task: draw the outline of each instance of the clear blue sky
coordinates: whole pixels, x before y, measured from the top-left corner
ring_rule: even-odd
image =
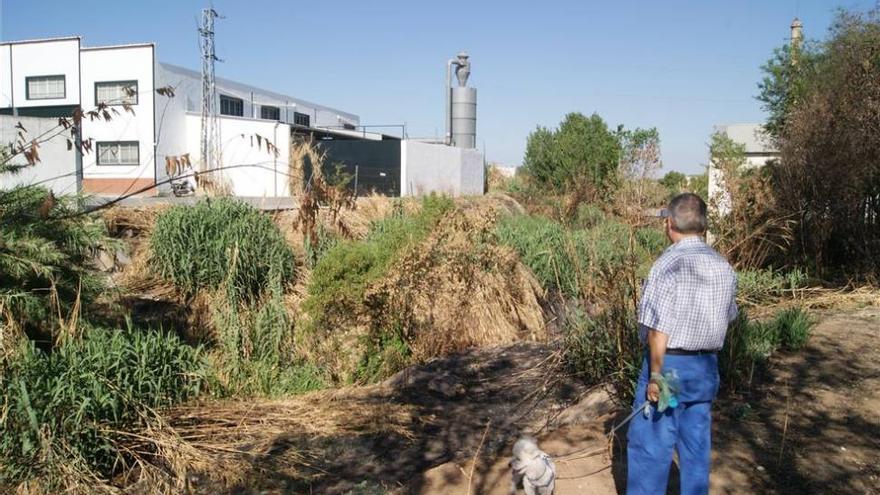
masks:
[[[227,18],[217,24],[218,74],[355,113],[367,124],[408,123],[411,136],[443,135],[443,83],[445,61],[463,48],[470,53],[473,66],[471,83],[479,89],[478,142],[486,147],[489,160],[512,165],[521,163],[527,135],[536,125],[555,126],[568,111],[597,112],[612,125],[658,127],[661,136],[665,169],[695,173],[706,160],[706,144],[713,124],[762,120],[764,114],[754,97],[762,63],[789,37],[789,25],[795,14],[803,20],[807,37],[823,37],[837,7],[866,11],[876,0],[681,0],[463,1],[319,1],[215,0],[215,8]],[[10,40],[81,34],[86,46],[155,41],[159,60],[199,69],[196,18],[205,1],[0,0],[0,38]]]

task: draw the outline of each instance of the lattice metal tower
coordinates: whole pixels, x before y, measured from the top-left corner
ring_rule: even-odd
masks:
[[[217,98],[215,82],[215,61],[223,61],[216,56],[214,40],[214,22],[216,18],[223,18],[211,7],[202,10],[201,23],[199,27],[202,68],[201,76],[202,84],[201,119],[201,142],[199,171],[204,172],[210,168],[220,167],[220,128],[217,107]],[[210,175],[222,184],[222,173],[219,171]],[[205,182],[208,177],[201,176],[200,183]]]

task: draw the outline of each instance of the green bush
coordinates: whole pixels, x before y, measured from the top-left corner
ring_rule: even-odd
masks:
[[[90,329],[80,340],[70,340],[55,347],[51,353],[43,352],[31,342],[25,342],[0,371],[0,384],[6,408],[0,418],[3,434],[0,440],[0,484],[25,479],[51,467],[46,464],[72,458],[107,476],[114,470],[121,455],[115,447],[116,438],[111,431],[139,424],[144,409],[169,406],[199,394],[203,388],[204,364],[201,349],[185,345],[174,335],[152,331],[129,330]]]
[[[217,349],[211,357],[211,389],[216,396],[257,396],[276,397],[324,388],[326,384],[322,370],[306,363],[295,353],[294,323],[287,311],[280,291],[273,291],[259,300],[247,305],[237,305],[235,299],[229,299],[214,309],[214,319],[218,335]]]
[[[805,346],[812,330],[813,322],[809,315],[800,308],[794,307],[780,312],[776,316],[773,323],[779,335],[779,341],[782,347],[789,350],[799,350]]]
[[[783,297],[790,296],[797,290],[803,288],[807,282],[807,276],[805,272],[799,269],[795,269],[789,272],[783,272],[770,269],[746,270],[737,272],[738,292],[738,299],[742,302],[755,305],[773,301]]]
[[[801,308],[791,308],[778,312],[772,319],[765,321],[751,321],[745,311],[741,311],[739,316],[728,330],[723,350],[720,355],[719,363],[723,382],[727,384],[730,391],[735,391],[745,387],[750,387],[756,372],[762,372],[771,356],[781,349],[796,350],[804,346],[811,332],[812,320]]]
[[[57,302],[67,315],[78,299],[84,308],[98,296],[104,285],[103,280],[91,267],[93,254],[98,247],[113,247],[102,222],[93,216],[77,214],[76,198],[66,197],[55,199],[47,189],[34,186],[21,186],[0,191],[0,306],[5,310],[0,316],[0,324],[12,323],[23,327],[31,333],[41,334],[44,339],[56,313],[52,287],[57,293]],[[10,316],[13,322],[4,322],[6,316]]]
[[[399,209],[389,217],[374,222],[365,240],[353,240],[341,241],[327,251],[314,268],[308,287],[308,295],[302,307],[311,316],[314,327],[327,329],[335,325],[343,325],[357,318],[363,305],[365,292],[371,283],[384,277],[392,261],[403,249],[420,241],[428,235],[442,216],[453,208],[454,204],[451,199],[443,196],[431,195],[422,199],[421,207],[417,213],[409,215]]]
[[[268,216],[244,203],[229,199],[208,199],[191,206],[174,206],[158,217],[151,239],[152,256],[151,261],[159,275],[171,281],[182,291],[191,295],[202,289],[217,289],[225,280],[239,298],[252,300],[258,297],[272,284],[278,286],[294,277],[294,258],[281,233]]]

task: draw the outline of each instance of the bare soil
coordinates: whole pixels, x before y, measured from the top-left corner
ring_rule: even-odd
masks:
[[[321,397],[250,404],[241,417],[224,419],[228,424],[244,423],[244,415],[259,417],[262,410],[300,415],[304,407],[325,407],[328,424],[311,431],[274,431],[260,454],[245,457],[249,467],[231,493],[343,493],[508,494],[509,485],[507,465],[510,446],[522,432],[537,436],[543,449],[555,457],[559,473],[556,494],[625,492],[625,431],[621,431],[611,449],[603,433],[627,414],[625,410],[615,408],[604,391],[587,389],[560,371],[558,355],[550,344],[525,344],[479,349],[409,369],[379,386],[335,392],[329,401]],[[712,494],[750,493],[880,493],[880,307],[823,313],[805,350],[774,356],[773,366],[757,378],[752,390],[740,395],[721,395],[714,410]],[[199,493],[230,492],[196,477],[192,487]],[[668,493],[678,493],[677,470],[674,466]],[[209,418],[212,408],[229,406],[205,404],[199,416]],[[241,450],[247,450],[248,440],[246,432]],[[380,415],[368,422],[363,415]]]

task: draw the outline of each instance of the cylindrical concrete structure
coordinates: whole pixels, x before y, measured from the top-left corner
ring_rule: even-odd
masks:
[[[476,129],[477,101],[476,88],[470,87],[453,87],[451,91],[452,133],[452,144],[457,147],[466,148],[476,148]]]

